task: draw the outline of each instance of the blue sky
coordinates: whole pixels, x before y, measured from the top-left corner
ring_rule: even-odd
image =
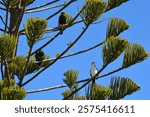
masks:
[[[149,29],[150,25],[149,23],[150,15],[148,15],[150,10],[149,6],[150,2],[149,0],[130,0],[130,1],[108,12],[101,17],[101,19],[116,17],[124,19],[130,26],[129,30],[126,31],[120,35],[122,37],[128,40],[132,43],[137,43],[141,45],[150,53],[150,39],[149,41],[150,34]],[[78,79],[83,79],[89,77],[89,71],[91,63],[94,61],[97,63],[97,67],[101,69],[102,61],[102,54],[101,47],[100,47],[86,53],[57,61],[56,63],[41,74],[34,80],[28,84],[24,87],[27,91],[31,90],[43,88],[50,87],[63,84],[62,78],[64,78],[63,73],[70,69],[75,69],[79,71],[79,75]],[[149,80],[150,59],[148,58],[143,62],[130,67],[107,77],[102,78],[97,81],[100,84],[107,86],[112,76],[116,76],[127,77],[131,78],[134,81],[140,86],[141,86],[141,90],[130,95],[125,97],[124,99],[129,100],[139,99],[140,100],[150,99],[149,87],[150,79]],[[108,21],[104,21],[103,23],[95,25],[91,25],[91,26],[81,39],[67,54],[74,52],[90,47],[99,42],[104,41],[106,33],[106,29]],[[55,39],[51,44],[44,48],[45,53],[53,58],[56,54],[60,52],[67,47],[67,43],[74,40],[82,30],[82,27],[85,25],[82,23],[65,30],[64,34]],[[30,94],[29,93],[25,99],[29,100],[30,99],[62,99],[61,92],[68,88],[63,88],[44,92]],[[21,28],[22,30],[24,21],[29,17],[36,17],[36,16],[40,17],[45,18],[53,13],[59,9],[50,10],[43,12],[39,13],[25,14]],[[74,3],[64,10],[66,12],[72,16],[75,16],[82,4],[82,0],[78,0],[78,1]],[[19,45],[18,55],[22,54],[26,55],[28,51],[28,47],[24,36],[20,36]],[[101,74],[104,74],[118,68],[122,65],[122,56],[108,66]],[[57,25],[59,14],[48,21],[48,28],[56,27]],[[40,46],[49,39],[44,39],[46,40],[42,41],[35,45],[34,50]],[[39,5],[44,3],[48,0],[37,0],[34,4]],[[50,33],[46,35],[52,37],[58,32],[53,32],[55,33]],[[25,78],[28,79],[33,75],[30,75]],[[81,92],[81,94],[84,94],[84,88]],[[32,7],[33,5],[29,6]],[[65,1],[61,0],[59,1]]]

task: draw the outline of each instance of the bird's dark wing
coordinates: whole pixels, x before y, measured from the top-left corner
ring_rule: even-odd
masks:
[[[36,61],[43,61],[44,59],[44,52],[42,51],[38,51],[35,56]]]
[[[60,15],[59,20],[59,25],[67,24],[66,23],[66,17],[64,15]]]

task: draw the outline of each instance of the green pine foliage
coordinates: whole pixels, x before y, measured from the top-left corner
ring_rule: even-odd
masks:
[[[107,37],[108,38],[112,36],[116,36],[115,37],[120,35],[120,33],[121,33],[129,28],[129,26],[123,19],[117,18],[111,18],[109,21],[107,28],[106,38]]]
[[[63,92],[62,93],[62,94],[64,98],[71,94],[72,93],[71,90],[67,90]],[[73,100],[73,98],[71,97],[67,100]]]
[[[149,57],[149,53],[145,51],[145,50],[141,45],[134,43],[135,44],[130,44],[126,49],[124,55],[123,63],[122,66],[123,67],[125,68],[135,64],[141,62],[147,58]]]
[[[45,33],[45,31],[47,27],[47,20],[46,19],[42,19],[38,17],[34,18],[29,18],[27,21],[27,22],[24,27],[25,28],[25,32],[26,34],[27,40],[29,47],[31,47],[36,43],[41,40],[43,36]]]
[[[90,84],[89,83],[88,88],[86,92],[86,99],[89,100],[106,100],[110,95],[112,91],[110,88],[102,86],[98,84]]]
[[[70,69],[72,70],[69,70],[63,74],[65,75],[63,76],[67,77],[63,79],[64,83],[67,84],[68,87],[71,88],[75,86],[76,84],[76,83],[78,76],[78,71],[76,70]]]
[[[26,91],[24,89],[17,86],[15,86],[15,80],[11,79],[8,84],[8,80],[6,78],[5,80],[1,80],[0,83],[0,100],[20,100],[24,99],[26,95]]]
[[[108,11],[116,7],[117,7],[126,2],[130,0],[108,0],[107,5],[106,11]]]
[[[112,90],[112,92],[110,96],[109,95],[109,100],[117,100],[123,98],[128,95],[131,95],[132,93],[137,91],[140,90],[140,86],[139,86],[134,82],[130,79],[128,78],[114,77],[113,76],[110,82],[110,86],[109,86]]]
[[[122,39],[121,37],[115,37],[114,36],[107,38],[103,43],[102,53],[103,61],[104,66],[105,66],[117,59],[127,47],[128,47],[129,43],[126,39]]]
[[[5,60],[7,60],[11,55],[15,46],[16,39],[13,35],[9,35],[5,34],[4,35],[0,35],[0,56],[2,61]]]
[[[86,0],[84,7],[83,5],[83,9],[81,13],[82,14],[80,14],[85,24],[88,25],[92,24],[94,21],[98,20],[105,11],[106,7],[106,3],[102,0]]]

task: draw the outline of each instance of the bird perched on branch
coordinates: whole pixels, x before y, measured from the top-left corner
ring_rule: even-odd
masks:
[[[97,74],[98,70],[96,67],[96,63],[94,62],[92,62],[90,70],[90,74],[91,78],[95,76]],[[95,83],[95,79],[91,82],[94,83]]]
[[[65,12],[62,12],[60,16],[59,17],[58,26],[59,24],[59,29],[61,33],[62,35],[63,33],[62,29],[63,31],[63,25],[66,24],[66,19]]]
[[[37,61],[43,61],[44,59],[44,57],[45,53],[41,50],[40,50],[36,52],[35,57],[36,62]],[[41,63],[39,62],[39,63],[36,64],[41,65]]]

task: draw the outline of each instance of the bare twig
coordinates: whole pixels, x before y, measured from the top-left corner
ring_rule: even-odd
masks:
[[[38,6],[28,9],[24,10],[27,11],[33,10],[45,7],[56,2],[61,1],[59,0],[54,0],[52,1],[51,1],[45,4]]]
[[[57,5],[51,6],[44,8],[34,10],[30,10],[24,12],[26,13],[32,13],[39,12],[51,9],[59,7],[66,5],[67,4],[61,4]]]

